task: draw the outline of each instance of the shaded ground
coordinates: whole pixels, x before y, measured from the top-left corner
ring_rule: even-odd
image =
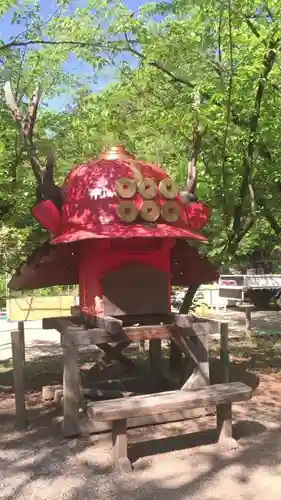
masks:
[[[2,389],[0,404],[0,499],[15,500],[28,499],[48,500],[55,497],[59,500],[98,499],[103,500],[126,499],[174,500],[183,499],[218,500],[226,496],[230,500],[260,500],[266,495],[273,500],[281,499],[281,339],[276,336],[268,339],[253,337],[252,342],[234,339],[229,342],[232,361],[232,379],[245,381],[255,388],[255,396],[250,402],[234,406],[235,433],[241,445],[240,449],[226,452],[219,449],[215,443],[214,422],[213,417],[181,423],[174,423],[134,430],[130,430],[130,453],[134,463],[134,473],[125,476],[111,471],[109,438],[107,434],[65,441],[61,436],[60,415],[52,404],[42,404],[37,389],[44,383],[57,383],[61,381],[61,357],[36,359],[28,362],[28,383],[30,391],[28,402],[30,427],[24,432],[14,431],[12,384],[12,375],[8,360],[2,363],[0,382]],[[218,352],[218,344],[215,340],[212,345],[212,377],[214,381],[218,375],[216,356]],[[243,330],[243,316],[235,317],[232,332]],[[281,313],[275,313],[276,326],[281,318]],[[82,355],[83,362],[89,359]]]

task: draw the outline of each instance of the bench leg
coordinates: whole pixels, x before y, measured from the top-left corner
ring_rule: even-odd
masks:
[[[231,439],[232,437],[232,411],[231,404],[226,404],[224,405],[218,405],[217,408],[217,427],[219,434],[219,440],[224,439]]]
[[[112,434],[113,456],[113,462],[115,466],[120,467],[123,471],[127,472],[132,469],[130,461],[128,457],[127,431],[127,426],[126,419],[118,420],[112,422]]]
[[[232,427],[232,409],[231,402],[227,404],[222,404],[217,406],[217,418],[218,442],[220,446],[221,444],[224,448],[231,449],[235,449],[239,448],[238,442],[233,438]]]

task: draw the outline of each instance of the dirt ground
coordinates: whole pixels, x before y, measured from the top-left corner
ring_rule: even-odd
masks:
[[[281,499],[281,335],[256,336],[246,341],[243,337],[243,314],[227,314],[232,323],[231,332],[241,338],[230,340],[231,369],[231,380],[242,380],[254,387],[254,398],[247,403],[234,405],[235,436],[239,443],[239,448],[232,450],[221,450],[216,443],[215,422],[214,417],[129,430],[130,452],[134,467],[132,474],[121,474],[111,469],[110,460],[110,436],[106,434],[69,440],[63,439],[61,432],[61,415],[51,402],[42,404],[38,390],[42,383],[56,383],[61,381],[61,358],[37,358],[30,361],[27,368],[29,393],[27,398],[29,427],[23,432],[15,431],[11,365],[7,362],[2,362],[0,373],[0,499],[11,500],[46,499],[69,500],[87,499],[114,500],[144,499],[157,500],[218,500],[226,496],[228,500],[262,500],[266,495],[272,500]],[[254,330],[278,331],[281,313],[257,313],[253,323]],[[211,345],[212,366],[212,378],[216,379],[218,344],[215,340]]]

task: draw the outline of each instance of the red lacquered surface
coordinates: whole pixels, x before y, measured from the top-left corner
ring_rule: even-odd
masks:
[[[175,242],[172,239],[162,240],[149,239],[143,245],[143,240],[134,239],[126,241],[126,246],[124,241],[115,239],[113,242],[107,240],[89,241],[81,242],[79,249],[79,284],[80,306],[85,313],[92,314],[103,314],[103,301],[102,278],[106,274],[119,269],[126,265],[133,263],[145,264],[165,272],[171,277],[171,268],[170,252]]]
[[[167,173],[155,165],[135,160],[133,156],[128,154],[123,150],[119,151],[107,152],[97,161],[93,160],[74,168],[68,176],[63,186],[63,203],[61,217],[61,229],[52,242],[54,244],[71,242],[85,239],[110,238],[154,237],[161,238],[185,238],[206,241],[203,236],[190,230],[190,225],[187,217],[186,208],[179,193],[174,201],[178,204],[180,211],[180,218],[176,222],[170,223],[165,222],[161,217],[154,223],[145,223],[138,218],[135,222],[130,223],[120,220],[116,210],[122,199],[116,194],[116,183],[121,178],[128,178],[137,183],[144,178],[151,178],[158,184],[163,179],[168,178]],[[144,200],[140,194],[138,192],[130,199],[139,208]],[[158,192],[154,200],[160,207],[167,200]]]

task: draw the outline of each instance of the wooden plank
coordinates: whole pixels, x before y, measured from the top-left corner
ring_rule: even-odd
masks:
[[[141,340],[160,339],[166,339],[171,338],[177,339],[182,333],[182,329],[181,329],[175,325],[157,325],[153,326],[141,326],[123,327],[123,334],[116,334],[114,337],[102,330],[96,329],[91,329],[85,330],[83,327],[75,326],[69,329],[69,334],[74,345],[86,345],[97,344],[107,342],[120,342],[125,341],[136,342]],[[196,335],[195,330],[187,329],[187,336]]]
[[[173,422],[178,422],[192,419],[205,417],[209,415],[215,415],[216,411],[216,406],[209,406],[207,407],[197,408],[189,410],[183,410],[153,415],[148,415],[140,417],[127,418],[127,429],[141,427],[148,425],[158,425]],[[82,433],[90,434],[108,431],[112,429],[112,421],[99,421],[93,418],[91,414],[91,410],[87,411],[87,415],[86,419],[80,421],[80,429]],[[90,408],[91,403],[89,403],[88,408]]]
[[[189,346],[190,351],[193,355],[193,359],[195,363],[195,368],[190,378],[186,380],[182,387],[182,390],[191,390],[198,389],[207,385],[209,385],[210,381],[209,365],[208,346],[208,335],[202,335],[194,337],[188,338],[183,335],[182,340],[184,340],[186,346]]]
[[[138,325],[140,326],[149,325],[172,324],[174,321],[174,313],[170,312],[169,313],[155,314],[157,313],[143,314],[136,314],[132,315],[127,314],[126,316],[121,316],[118,318],[122,319],[124,326],[129,326]]]
[[[172,324],[166,325],[152,325],[124,327],[121,334],[117,334],[113,336],[109,334],[102,329],[94,328],[85,329],[85,325],[77,325],[71,321],[72,318],[53,318],[49,319],[43,320],[43,329],[57,329],[60,333],[67,326],[68,330],[68,334],[71,339],[71,342],[75,345],[87,345],[112,342],[114,342],[148,340],[151,338],[168,338],[172,335],[178,335],[179,328]]]
[[[211,318],[207,318],[193,315],[194,314],[175,314],[174,319],[174,323],[181,328],[189,328],[193,329],[196,334],[212,335],[219,332],[219,322]]]
[[[78,352],[76,347],[70,344],[63,348],[64,356],[63,389],[63,415],[64,413],[63,432],[65,437],[74,437],[79,435],[79,418],[80,396],[80,385],[78,363]]]
[[[119,319],[109,316],[102,316],[104,317],[95,316],[94,320],[95,324],[96,327],[99,328],[103,329],[107,332],[113,335],[117,334],[122,332],[123,322],[121,319]]]
[[[122,334],[118,334],[113,337],[104,331],[96,329],[90,329],[86,330],[79,327],[74,327],[69,331],[72,341],[75,345],[87,345],[104,343],[128,341],[134,342],[142,340],[169,338],[170,336],[178,334],[178,328],[173,325],[158,325],[156,326],[140,326],[124,327]]]
[[[135,394],[133,392],[117,390],[106,390],[108,389],[102,390],[98,389],[94,390],[90,389],[84,389],[83,392],[84,396],[86,396],[92,401],[108,400],[113,399],[127,397],[131,397]],[[63,389],[55,389],[53,398],[52,398],[57,405],[63,405]],[[80,408],[85,412],[87,407],[85,399],[83,398],[82,405],[80,402]],[[80,422],[79,427],[80,429]]]
[[[137,416],[144,416],[180,410],[196,408],[229,403],[230,402],[244,401],[250,399],[252,395],[252,389],[244,383],[238,382],[233,383],[212,385],[195,391],[184,391],[180,390],[167,392],[159,394],[137,396],[127,399],[120,399],[95,403],[87,409],[87,413],[93,418],[100,420],[115,420]]]
[[[129,314],[117,317],[115,315],[114,319],[122,320],[123,326],[130,326],[138,324],[139,325],[148,325],[167,324],[172,324],[174,319],[174,315],[173,311],[168,313],[160,314],[133,314],[135,315]],[[80,306],[73,306],[71,309],[71,314],[75,317],[84,317],[85,315],[81,310]]]
[[[174,340],[185,355],[185,361],[182,367],[183,371],[181,378],[181,382],[184,382],[181,390],[194,390],[209,384],[209,371],[208,348],[208,335],[197,335],[189,338],[185,333],[184,329],[182,329],[182,335],[175,339]],[[190,377],[190,368],[193,363],[194,369]]]
[[[210,335],[218,330],[218,323],[191,316],[190,323],[190,327],[181,328],[175,324],[128,326],[124,327],[121,333],[113,336],[109,334],[102,329],[96,328],[85,329],[85,325],[81,325],[73,323],[73,317],[63,318],[51,318],[43,319],[43,329],[56,329],[61,332],[66,325],[68,328],[68,333],[71,338],[71,342],[75,345],[88,345],[106,342],[112,342],[149,340],[155,338],[162,339],[174,337],[177,338],[184,331],[188,336],[199,335],[203,333]],[[188,321],[185,317],[185,323]]]
[[[26,417],[25,394],[25,364],[24,343],[24,339],[22,338],[24,335],[24,331],[15,331],[11,331],[12,357],[13,355],[13,365],[14,387],[15,399],[16,421],[17,427],[21,429],[25,427],[27,423]]]
[[[97,344],[98,347],[105,352],[105,360],[106,364],[110,363],[112,360],[116,360],[120,362],[122,364],[129,370],[133,370],[135,369],[135,365],[133,361],[125,356],[125,355],[121,353],[121,349],[122,350],[130,344],[130,342],[120,342],[122,343],[118,344],[114,347],[106,343],[102,343]]]

